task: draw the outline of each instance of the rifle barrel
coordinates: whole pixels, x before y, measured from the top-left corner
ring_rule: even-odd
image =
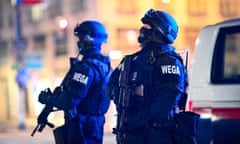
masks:
[[[38,124],[34,129],[31,134],[32,138],[38,129],[39,125],[40,124]]]

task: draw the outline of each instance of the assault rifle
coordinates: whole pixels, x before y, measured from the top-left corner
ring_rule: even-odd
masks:
[[[39,115],[37,119],[37,125],[34,129],[31,134],[31,136],[35,136],[34,135],[38,130],[38,132],[42,132],[42,131],[45,127],[46,125],[50,127],[50,128],[54,128],[54,125],[47,120],[48,117],[51,112],[57,111],[51,103],[51,102],[48,104],[46,104],[42,111]],[[77,58],[70,58],[71,69],[70,67],[70,69],[64,78],[60,86],[60,87],[64,87],[68,85],[68,82],[71,76],[70,77],[69,73],[76,63],[79,61],[78,58],[79,55],[77,55]],[[48,87],[45,91],[45,94],[51,99],[55,98],[54,97],[54,95]],[[52,101],[54,101],[53,99]]]
[[[53,105],[51,104],[46,104],[42,111],[39,115],[37,119],[37,125],[32,132],[31,134],[32,138],[37,131],[39,132],[43,132],[42,131],[45,127],[46,125],[50,127],[50,128],[54,128],[54,125],[47,120],[49,114],[54,111],[53,109]],[[45,91],[48,96],[51,97],[52,97],[52,93],[50,89],[48,87]]]
[[[130,99],[133,94],[133,89],[131,85],[129,83],[129,78],[132,59],[130,56],[126,56],[121,69],[120,76],[121,78],[119,82],[120,91],[118,99],[117,107],[119,108],[117,119],[117,124],[116,128],[113,129],[113,133],[117,135],[117,140],[118,144],[124,144],[125,139],[124,134],[124,129],[126,129],[126,127],[125,123],[127,118],[126,113],[126,112],[129,108],[130,103]]]

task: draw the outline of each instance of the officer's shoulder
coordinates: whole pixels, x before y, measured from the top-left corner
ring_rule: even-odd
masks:
[[[160,56],[159,57],[156,63],[157,65],[161,64],[159,65],[164,64],[182,64],[182,58],[176,54],[170,53],[165,53]]]
[[[90,72],[92,68],[91,68],[89,64],[88,64],[84,61],[79,61],[75,63],[74,67],[75,71],[77,71],[81,72],[86,73],[86,74]]]
[[[125,55],[122,59],[120,63],[120,64],[124,62],[125,60],[130,58],[133,57],[133,54],[127,54],[129,55]]]
[[[128,58],[129,59],[130,58],[134,58],[138,56],[140,52],[136,52],[134,53],[125,55],[122,60],[124,60]]]
[[[176,63],[180,63],[183,64],[183,60],[180,54],[174,51],[175,52],[170,53],[171,57],[173,58]]]

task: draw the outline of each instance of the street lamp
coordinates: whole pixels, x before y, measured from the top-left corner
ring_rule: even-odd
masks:
[[[63,31],[65,31],[68,27],[69,22],[68,21],[66,18],[62,17],[58,17],[57,20],[57,24],[59,29]]]

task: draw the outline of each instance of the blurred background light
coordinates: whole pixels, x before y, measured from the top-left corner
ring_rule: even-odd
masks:
[[[111,50],[109,53],[109,55],[110,59],[115,60],[121,59],[122,57],[122,52],[119,50]]]
[[[168,3],[172,0],[162,0],[163,3]]]
[[[133,30],[129,30],[127,33],[127,39],[130,44],[133,44],[137,42],[136,39],[137,41],[137,32]]]
[[[65,30],[68,26],[69,23],[67,19],[63,17],[57,17],[57,22],[58,26],[61,30]]]

